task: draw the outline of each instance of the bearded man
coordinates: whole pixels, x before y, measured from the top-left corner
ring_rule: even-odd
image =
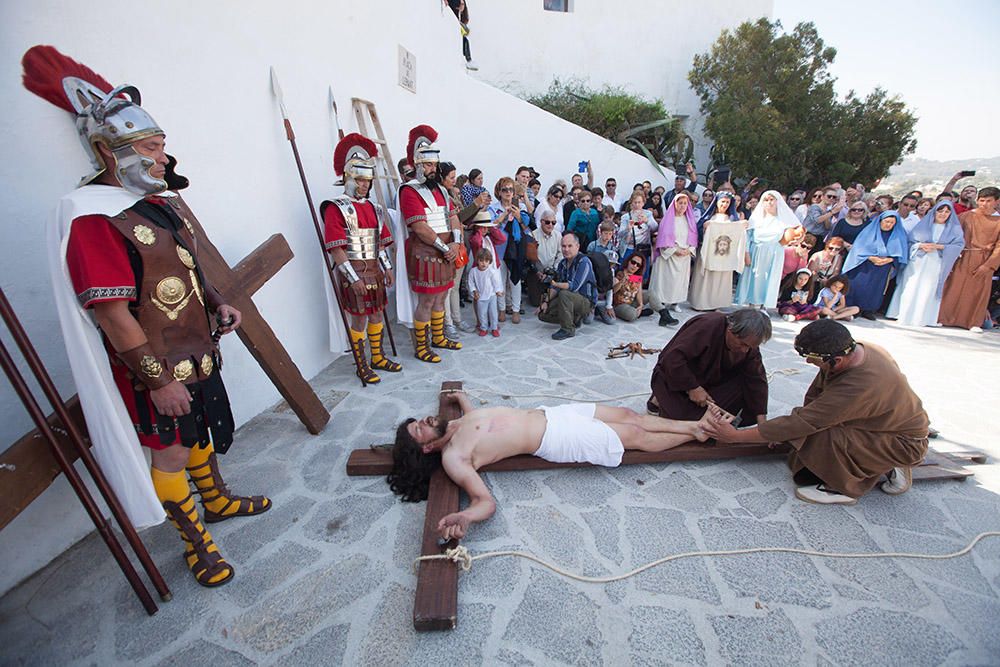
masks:
[[[434,143],[439,135],[431,126],[420,125],[410,131],[407,149],[407,160],[416,170],[415,178],[402,186],[399,195],[399,203],[403,226],[407,233],[405,248],[407,275],[411,289],[417,300],[413,318],[415,341],[415,357],[422,362],[439,363],[442,359],[431,348],[455,350],[461,349],[461,343],[448,339],[444,334],[445,301],[456,272],[455,262],[462,244],[462,230],[453,201],[441,184],[438,168],[440,160],[439,151]]]

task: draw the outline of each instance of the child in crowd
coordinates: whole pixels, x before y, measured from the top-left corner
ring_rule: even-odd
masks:
[[[858,306],[846,306],[846,296],[850,287],[850,280],[845,275],[838,275],[830,280],[825,288],[821,290],[815,304],[820,307],[820,316],[838,320],[850,321],[859,311]]]
[[[586,251],[588,254],[592,252],[599,252],[605,255],[611,265],[612,273],[617,272],[620,263],[618,249],[618,244],[615,239],[616,227],[613,221],[613,217],[614,213],[611,207],[605,207],[605,211],[606,219],[598,226],[599,236],[587,246]],[[611,215],[606,213],[611,209]]]
[[[587,246],[586,253],[599,252],[607,258],[610,266],[610,275],[614,276],[617,272],[620,264],[618,248],[618,243],[615,237],[617,228],[613,221],[614,211],[612,207],[608,206],[603,208],[604,221],[600,223],[598,230],[599,236]],[[599,296],[596,314],[604,323],[610,324],[615,318],[612,289],[609,289],[606,293]],[[603,297],[603,304],[600,302]]]
[[[488,249],[482,248],[475,254],[476,268],[470,273],[469,282],[469,288],[472,293],[479,322],[479,336],[486,336],[489,330],[495,338],[500,336],[497,319],[497,309],[498,299],[503,297],[502,286],[499,273],[493,269],[493,255]]]
[[[778,311],[786,321],[809,320],[819,319],[821,307],[813,304],[815,288],[815,279],[811,271],[807,268],[802,268],[793,274],[786,277],[783,281],[777,303]]]

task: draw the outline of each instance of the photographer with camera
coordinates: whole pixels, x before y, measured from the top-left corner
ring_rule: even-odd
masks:
[[[561,249],[563,257],[556,269],[556,275],[549,285],[548,299],[542,301],[538,317],[541,321],[559,324],[561,328],[551,336],[555,341],[575,336],[575,329],[587,319],[592,318],[597,299],[597,281],[591,261],[586,255],[581,253],[579,240],[575,234],[568,232],[561,238]]]

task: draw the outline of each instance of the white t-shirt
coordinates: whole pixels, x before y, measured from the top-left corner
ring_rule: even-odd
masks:
[[[498,271],[491,270],[491,266],[482,271],[477,264],[470,272],[469,277],[469,288],[470,292],[478,292],[480,298],[487,299],[491,296],[503,291],[500,275]]]

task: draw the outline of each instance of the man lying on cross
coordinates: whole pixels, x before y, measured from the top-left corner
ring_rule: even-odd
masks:
[[[448,397],[462,409],[463,417],[449,421],[430,416],[421,420],[407,419],[398,427],[393,450],[393,468],[387,478],[390,488],[405,501],[416,502],[426,499],[431,476],[440,464],[449,477],[468,494],[471,503],[465,510],[443,517],[436,528],[443,539],[462,538],[470,524],[488,519],[495,512],[495,501],[477,471],[484,466],[515,455],[528,454],[553,462],[584,462],[613,468],[620,464],[624,450],[663,451],[693,440],[704,441],[708,438],[703,429],[708,416],[699,421],[679,421],[639,414],[627,408],[580,403],[534,409],[518,409],[506,407],[475,409],[464,392],[454,392]]]

